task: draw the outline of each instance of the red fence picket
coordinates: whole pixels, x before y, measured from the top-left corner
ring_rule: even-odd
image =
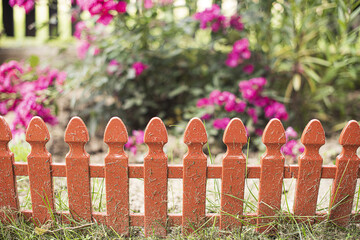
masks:
[[[345,226],[349,223],[353,200],[355,194],[356,182],[358,175],[360,160],[357,155],[356,152],[360,144],[360,125],[355,121],[350,121],[345,127],[340,135],[339,142],[343,147],[341,154],[336,158],[336,175],[333,183],[330,206],[329,205],[330,213],[330,220],[341,226]]]
[[[148,146],[149,149],[147,154],[144,159],[144,203],[145,217],[144,222],[145,232],[145,236],[155,235],[158,236],[166,236],[167,210],[167,185],[168,181],[167,176],[167,157],[163,150],[163,146],[167,143],[168,139],[166,128],[162,121],[158,118],[152,118],[146,128],[144,136],[144,141]]]
[[[311,120],[308,124],[304,130],[302,135],[301,140],[305,147],[304,153],[299,157],[299,167],[298,176],[295,193],[294,208],[294,214],[297,216],[310,218],[315,216],[318,195],[320,183],[321,176],[322,164],[323,160],[319,153],[319,148],[325,144],[325,134],[321,124],[318,120]]]
[[[237,217],[243,215],[243,203],[245,186],[246,164],[246,158],[242,151],[242,147],[247,143],[247,135],[246,130],[241,120],[235,117],[229,124],[226,129],[223,137],[223,141],[227,147],[227,151],[223,159],[222,168],[222,173],[221,198],[220,229],[232,229],[241,226],[241,222]]]
[[[52,219],[54,210],[53,183],[51,173],[51,154],[47,150],[45,145],[50,140],[50,135],[44,121],[38,117],[34,117],[30,122],[26,132],[26,140],[31,146],[31,151],[27,158],[31,197],[33,213],[33,218],[43,224],[47,221]]]
[[[19,207],[18,196],[17,198],[16,178],[14,172],[14,157],[13,153],[9,150],[8,145],[9,141],[13,138],[9,127],[4,118],[0,115],[0,209],[8,208],[9,210],[18,211]],[[4,212],[0,212],[0,219],[5,222],[7,219],[6,215],[9,213]],[[12,215],[8,217],[14,217],[14,214],[10,214]]]
[[[190,233],[202,226],[205,221],[205,211],[206,189],[207,158],[202,149],[204,144],[207,143],[207,135],[203,124],[199,118],[192,118],[186,128],[184,135],[184,142],[188,147],[188,151],[183,160],[183,208],[182,221],[183,231],[185,234]]]
[[[90,177],[90,171],[89,166],[90,156],[84,149],[85,144],[89,141],[89,137],[87,129],[85,125],[81,119],[77,117],[73,117],[70,121],[65,131],[65,141],[69,146],[70,150],[66,156],[66,171],[69,205],[69,209],[72,216],[75,220],[80,220],[91,221],[91,214],[92,210],[91,206]]]
[[[129,222],[129,186],[128,163],[128,157],[124,150],[124,146],[128,139],[128,134],[126,128],[121,120],[114,116],[109,122],[106,128],[104,136],[104,141],[109,147],[109,151],[105,159],[105,173],[106,195],[107,221],[108,226],[112,228],[118,233],[126,236],[129,232],[130,223]]]
[[[144,140],[149,149],[143,164],[132,165],[128,163],[128,157],[123,148],[128,139],[126,128],[120,118],[111,118],[105,131],[104,142],[110,147],[104,165],[89,165],[89,155],[84,148],[89,139],[88,132],[85,125],[80,118],[75,117],[69,123],[65,132],[65,140],[70,149],[65,158],[66,164],[51,163],[51,155],[47,151],[45,145],[50,136],[45,124],[40,118],[34,118],[27,129],[26,140],[31,144],[31,152],[28,157],[28,163],[14,162],[14,157],[7,145],[12,137],[8,126],[4,119],[0,116],[0,208],[18,211],[19,207],[16,186],[16,176],[29,176],[32,205],[32,211],[20,210],[24,216],[43,223],[52,218],[52,214],[67,217],[71,216],[76,220],[95,221],[106,224],[115,231],[124,236],[128,236],[131,225],[144,227],[146,236],[166,236],[168,227],[182,225],[184,234],[191,233],[204,226],[213,225],[223,230],[229,230],[251,224],[256,226],[258,232],[275,231],[271,223],[281,209],[282,184],[284,178],[297,178],[294,207],[294,218],[299,221],[309,220],[311,224],[328,218],[338,225],[347,226],[352,216],[356,221],[360,221],[360,216],[351,212],[357,179],[360,177],[360,160],[355,152],[360,145],[360,125],[355,121],[350,121],[342,132],[339,141],[343,148],[342,153],[336,158],[336,166],[323,166],[319,149],[325,142],[324,131],[319,120],[312,120],[305,128],[301,140],[305,147],[305,151],[299,158],[299,165],[285,166],[281,148],[286,141],[284,128],[279,120],[273,118],[266,127],[262,138],[267,150],[261,158],[261,166],[247,166],[245,156],[241,150],[247,141],[245,128],[240,119],[233,119],[225,130],[223,141],[228,148],[221,165],[207,165],[207,158],[202,149],[207,140],[204,124],[197,118],[191,119],[184,133],[184,142],[189,148],[183,159],[183,166],[167,165],[167,157],[163,149],[168,139],[165,126],[159,118],[152,118],[145,131]],[[183,214],[169,214],[167,207],[168,178],[183,179]],[[144,178],[144,214],[130,213],[129,206],[129,178]],[[206,214],[206,179],[222,179],[220,212],[216,214]],[[93,212],[91,205],[90,178],[105,178],[106,190],[106,213]],[[52,177],[67,177],[69,212],[55,212],[52,182]],[[245,181],[247,179],[259,179],[259,192],[257,213],[243,213]],[[325,178],[334,180],[329,213],[316,212],[316,206],[320,180]],[[5,211],[0,210],[1,221],[6,222]],[[16,217],[15,211],[7,216]]]
[[[272,119],[267,125],[262,136],[262,140],[266,147],[266,151],[261,158],[261,170],[259,188],[258,208],[257,213],[258,217],[257,222],[257,231],[262,232],[272,230],[271,221],[271,217],[275,215],[280,210],[281,204],[282,187],[284,174],[284,163],[285,159],[280,150],[282,146],[286,141],[285,131],[281,122],[277,119]]]

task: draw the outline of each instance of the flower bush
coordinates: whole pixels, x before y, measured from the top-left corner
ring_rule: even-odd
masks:
[[[11,112],[14,113],[14,118],[11,125],[11,130],[13,134],[23,133],[27,126],[33,116],[39,116],[47,123],[53,125],[57,124],[57,119],[52,109],[54,106],[54,99],[62,91],[64,83],[66,79],[66,73],[48,67],[44,68],[37,66],[38,61],[36,57],[31,57],[29,63],[25,62],[11,61],[4,63],[0,66],[0,115],[6,115]]]
[[[247,78],[253,74],[262,74],[264,68],[260,67],[261,61],[254,62],[251,58],[249,42],[244,31],[244,25],[241,17],[237,14],[227,17],[222,14],[218,5],[214,4],[211,8],[182,19],[175,19],[173,13],[176,9],[171,1],[146,1],[133,13],[131,3],[126,5],[126,11],[117,11],[115,6],[121,2],[106,1],[91,1],[92,3],[77,1],[79,10],[89,12],[91,18],[85,21],[77,21],[74,35],[78,40],[78,56],[80,60],[77,66],[72,72],[74,88],[84,88],[84,93],[88,98],[80,98],[79,101],[85,101],[95,107],[88,111],[79,111],[80,114],[86,114],[98,122],[105,121],[114,115],[122,117],[127,125],[135,129],[144,128],[149,119],[154,116],[158,116],[166,120],[167,125],[182,121],[185,109],[201,97],[217,89],[229,90],[235,88],[238,80]],[[102,11],[95,11],[97,4],[102,4]]]

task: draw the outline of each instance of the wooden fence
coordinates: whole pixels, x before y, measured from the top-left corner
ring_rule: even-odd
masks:
[[[70,216],[76,220],[95,221],[106,224],[121,234],[128,235],[130,226],[144,226],[146,236],[153,235],[165,236],[169,226],[182,226],[185,233],[190,233],[195,229],[204,226],[214,225],[224,230],[229,230],[253,223],[259,232],[276,230],[271,223],[280,211],[283,178],[296,178],[296,186],[293,216],[298,221],[316,222],[328,219],[341,226],[346,226],[350,220],[360,221],[359,213],[351,213],[357,180],[360,176],[359,166],[360,162],[356,152],[360,144],[360,127],[356,121],[350,121],[342,131],[339,141],[343,148],[342,152],[336,159],[336,166],[323,166],[319,149],[325,142],[325,133],[319,120],[312,120],[306,127],[302,135],[301,140],[305,147],[305,151],[299,158],[299,164],[294,166],[285,166],[284,157],[280,151],[281,147],[286,141],[285,132],[281,122],[273,118],[265,128],[262,140],[266,147],[266,152],[261,156],[261,166],[247,166],[242,148],[247,142],[246,130],[240,119],[234,118],[225,129],[223,141],[228,148],[221,165],[207,165],[207,158],[202,149],[207,140],[207,135],[203,123],[197,118],[192,119],[187,126],[184,135],[184,142],[189,148],[183,159],[183,166],[168,166],[167,156],[162,149],[168,140],[166,128],[160,118],[152,118],[145,131],[144,140],[149,149],[142,165],[132,165],[128,163],[128,157],[123,148],[128,139],[127,131],[122,121],[115,117],[110,120],[105,131],[104,141],[110,147],[104,165],[89,165],[89,155],[84,148],[89,139],[87,128],[80,118],[74,117],[69,123],[65,132],[65,141],[69,146],[65,164],[52,163],[50,154],[45,147],[50,137],[47,127],[39,117],[32,118],[26,133],[26,141],[32,146],[27,163],[14,162],[14,157],[7,146],[12,137],[9,127],[4,118],[0,117],[0,207],[19,211],[19,202],[17,195],[16,176],[29,176],[32,210],[24,210],[20,211],[26,218],[31,218],[40,223],[44,223],[56,215],[65,219]],[[167,205],[168,179],[183,179],[183,206],[182,214],[168,214]],[[140,178],[144,180],[144,214],[129,213],[129,178]],[[205,208],[207,179],[221,179],[221,211],[217,214],[206,214]],[[106,192],[106,212],[92,212],[90,182],[90,178],[105,178]],[[243,206],[245,179],[259,179],[258,213],[244,214]],[[56,212],[54,206],[53,177],[67,177],[69,212]],[[317,198],[321,179],[333,179],[332,191],[329,212],[316,212]],[[9,216],[2,211],[1,220],[6,221]]]

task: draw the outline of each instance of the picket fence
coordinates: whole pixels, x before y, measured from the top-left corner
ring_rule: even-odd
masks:
[[[69,146],[65,164],[52,163],[50,154],[45,147],[50,137],[48,129],[40,117],[32,118],[26,133],[26,140],[31,146],[31,151],[27,158],[27,163],[14,162],[14,157],[7,145],[12,138],[9,127],[4,118],[0,117],[0,208],[11,209],[13,214],[7,215],[1,210],[1,219],[6,222],[9,217],[17,217],[19,211],[27,218],[42,224],[57,215],[65,221],[69,216],[76,220],[95,221],[105,224],[121,234],[128,235],[130,226],[144,226],[146,236],[153,235],[166,236],[168,227],[181,225],[184,233],[190,233],[199,227],[213,225],[223,230],[229,230],[253,223],[259,232],[277,230],[270,224],[280,211],[283,178],[296,178],[296,186],[293,216],[298,221],[308,221],[312,223],[328,219],[341,226],[346,226],[350,220],[360,221],[359,215],[351,212],[357,180],[360,176],[359,166],[360,162],[356,152],[360,144],[360,127],[356,121],[350,121],[342,131],[339,141],[343,148],[341,153],[336,159],[336,166],[323,166],[319,149],[325,142],[325,133],[319,120],[311,120],[303,132],[301,139],[306,151],[299,157],[299,164],[295,166],[285,166],[284,157],[280,151],[281,147],[286,141],[285,132],[281,122],[273,118],[265,128],[262,139],[267,151],[261,156],[261,166],[247,166],[242,148],[247,142],[246,130],[241,120],[237,118],[231,120],[224,133],[223,141],[227,147],[227,151],[222,161],[222,165],[207,165],[207,158],[202,149],[207,140],[205,128],[200,119],[194,118],[188,124],[184,134],[184,142],[189,148],[183,159],[183,166],[174,166],[168,165],[167,157],[162,148],[168,141],[166,127],[159,118],[153,118],[146,127],[144,140],[149,149],[142,165],[128,164],[128,157],[123,148],[128,139],[126,127],[120,119],[115,117],[110,120],[104,133],[104,141],[110,149],[105,159],[105,165],[89,165],[90,156],[83,147],[89,140],[87,128],[80,118],[74,117],[69,123],[65,132],[65,141]],[[169,214],[167,207],[168,179],[175,178],[183,180],[183,214]],[[206,180],[210,179],[221,179],[221,211],[217,214],[205,214],[206,193]],[[144,182],[144,214],[129,212],[129,178],[142,178]],[[243,213],[244,186],[246,178],[259,179],[259,189],[257,213],[247,214]],[[91,202],[90,178],[105,178],[106,190],[106,212],[93,212]],[[56,212],[54,206],[53,177],[66,177],[68,194],[69,212]],[[19,210],[19,201],[17,195],[16,176],[29,176],[32,210]],[[329,212],[316,212],[317,198],[321,179],[333,179],[333,184]]]

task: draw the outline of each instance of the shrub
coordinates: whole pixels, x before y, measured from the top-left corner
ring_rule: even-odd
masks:
[[[39,116],[47,123],[52,125],[57,124],[57,119],[55,116],[56,108],[54,100],[62,90],[66,77],[66,73],[48,67],[42,68],[37,65],[39,60],[36,56],[30,57],[28,62],[23,62],[11,61],[4,63],[0,66],[0,115],[6,115],[12,111],[14,114],[14,118],[11,124],[11,130],[13,134],[23,133],[28,124],[33,116]]]

